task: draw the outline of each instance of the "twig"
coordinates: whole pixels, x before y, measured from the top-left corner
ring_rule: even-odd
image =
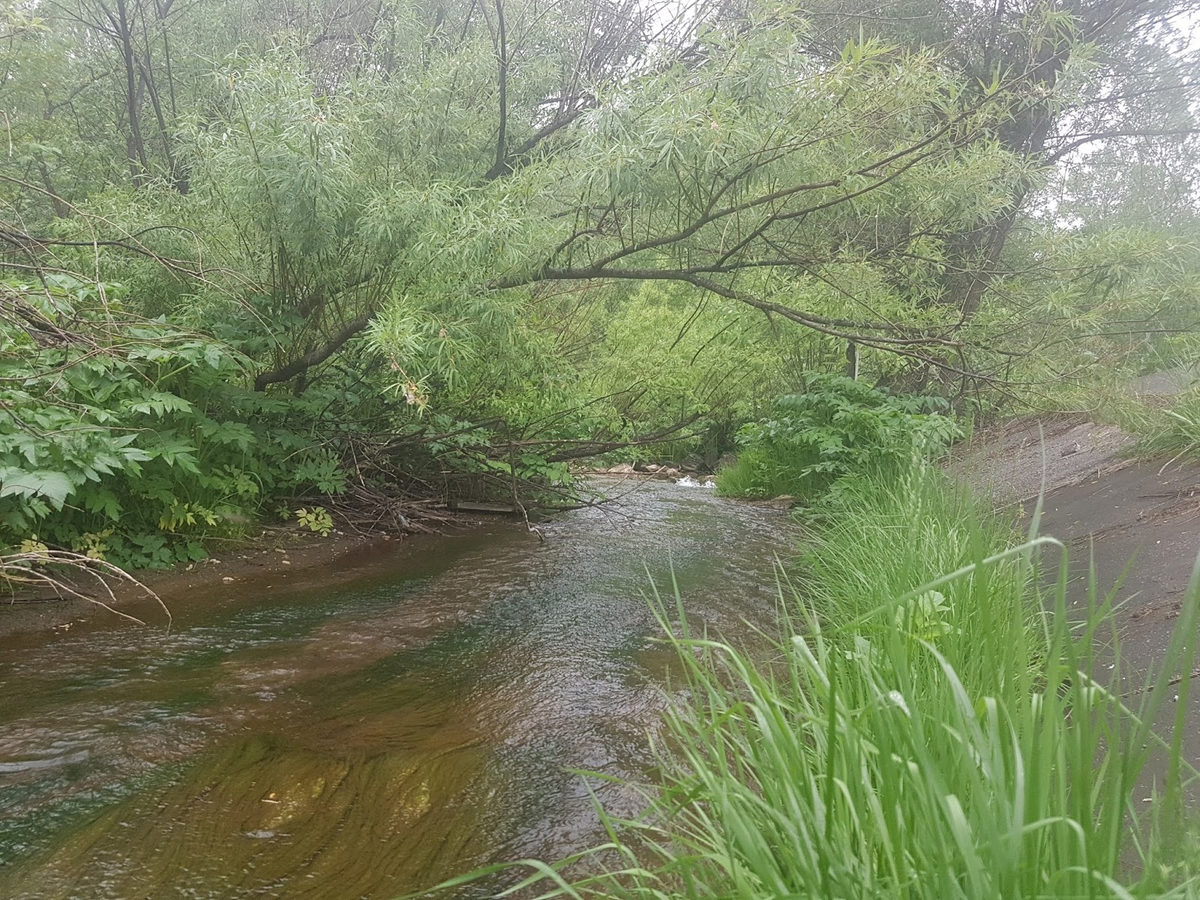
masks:
[[[171,612],[158,594],[124,570],[106,561],[67,551],[52,549],[30,551],[0,556],[0,579],[10,585],[32,584],[50,588],[61,598],[65,596],[96,605],[119,617],[143,625],[148,623],[113,607],[118,601],[108,579],[132,585],[154,600],[167,616],[167,630],[169,634],[173,619]],[[54,571],[56,567],[94,578],[106,595],[106,600],[91,596]],[[15,593],[10,602],[15,602]]]

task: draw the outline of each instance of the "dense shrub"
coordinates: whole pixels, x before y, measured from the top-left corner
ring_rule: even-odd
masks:
[[[847,475],[871,472],[899,472],[918,459],[937,454],[962,433],[958,425],[944,413],[947,404],[939,398],[891,396],[865,384],[844,377],[816,375],[809,378],[806,391],[777,399],[771,417],[744,426],[737,436],[740,450],[737,462],[717,475],[718,488],[728,496],[760,497],[789,495],[809,501],[822,494]]]
[[[292,398],[274,398],[246,389],[245,359],[222,343],[154,321],[136,320],[124,312],[118,287],[89,285],[61,277],[42,286],[0,281],[0,291],[15,316],[0,322],[0,474],[0,547],[56,547],[134,567],[157,567],[205,557],[205,538],[241,533],[267,501],[298,494],[338,492],[346,482],[338,457],[302,432],[306,406]]]

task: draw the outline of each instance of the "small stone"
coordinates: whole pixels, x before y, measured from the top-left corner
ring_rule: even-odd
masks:
[[[282,565],[291,565],[291,564],[290,560],[286,559],[281,560]]]
[[[236,580],[232,577],[230,576],[226,576],[222,579],[224,583],[230,583]]]

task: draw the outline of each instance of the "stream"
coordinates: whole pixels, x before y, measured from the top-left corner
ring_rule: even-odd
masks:
[[[637,781],[653,776],[649,736],[660,721],[675,654],[654,641],[658,628],[645,596],[652,579],[669,594],[673,572],[691,620],[738,642],[775,621],[774,555],[788,553],[793,540],[785,512],[721,500],[704,488],[652,482],[608,506],[571,512],[541,526],[545,542],[506,520],[463,536],[409,540],[364,563],[333,587],[263,591],[235,585],[172,600],[173,628],[139,627],[107,615],[69,632],[0,638],[0,896],[12,900],[95,900],[285,898],[384,900],[427,887],[485,863],[531,857],[552,860],[604,840],[591,792],[616,815],[634,815],[643,803],[632,789],[577,775],[580,769]]]

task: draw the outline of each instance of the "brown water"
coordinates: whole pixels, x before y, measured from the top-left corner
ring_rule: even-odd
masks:
[[[791,545],[783,513],[720,501],[705,489],[654,483],[610,508],[572,512],[543,527],[546,543],[504,523],[473,535],[408,545],[363,567],[360,577],[331,588],[176,600],[173,633],[109,620],[87,630],[0,642],[0,896],[9,900],[217,898],[387,898],[420,889],[487,862],[531,857],[555,859],[602,839],[589,788],[618,815],[637,812],[635,793],[571,772],[585,769],[637,780],[650,772],[649,734],[659,719],[671,653],[653,643],[657,628],[644,596],[650,578],[667,587],[673,569],[690,616],[736,639],[772,621],[775,592],[772,559]]]

